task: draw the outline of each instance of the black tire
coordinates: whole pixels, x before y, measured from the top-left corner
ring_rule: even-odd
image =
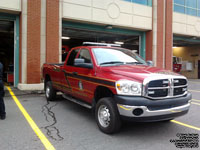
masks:
[[[117,107],[117,106],[113,99],[109,97],[105,97],[107,98],[103,98],[98,101],[96,106],[95,113],[95,118],[98,126],[101,131],[107,134],[110,134],[118,132],[121,126],[121,121]],[[105,116],[110,116],[108,117],[104,117],[104,119],[102,119],[102,116],[105,112]],[[105,119],[107,120],[104,120]]]
[[[45,94],[46,98],[48,101],[52,101],[56,99],[56,90],[53,88],[52,83],[51,81],[48,81],[45,86]]]

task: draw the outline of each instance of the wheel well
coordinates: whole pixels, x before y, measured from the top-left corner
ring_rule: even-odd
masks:
[[[45,81],[44,85],[45,87],[44,88],[46,89],[46,83],[49,81],[51,81],[51,79],[49,75],[47,73],[45,76]]]
[[[112,97],[113,95],[112,91],[108,88],[107,87],[99,86],[98,86],[95,91],[94,98],[95,98],[95,102],[97,103],[99,99],[103,98],[104,97]]]

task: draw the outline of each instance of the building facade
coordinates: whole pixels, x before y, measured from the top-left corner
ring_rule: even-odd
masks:
[[[14,79],[14,85],[20,89],[25,90],[43,89],[43,84],[41,78],[41,68],[44,63],[57,63],[63,61],[62,54],[66,51],[75,46],[79,46],[83,41],[104,42],[110,42],[112,43],[121,42],[122,47],[128,48],[135,51],[146,60],[152,60],[155,66],[166,69],[172,70],[173,66],[173,58],[180,58],[183,63],[187,66],[192,64],[193,70],[187,70],[187,68],[181,73],[192,78],[198,78],[198,63],[200,59],[199,51],[200,51],[199,43],[200,39],[200,0],[109,0],[21,0],[0,0],[0,57],[4,64],[7,74],[13,71]]]

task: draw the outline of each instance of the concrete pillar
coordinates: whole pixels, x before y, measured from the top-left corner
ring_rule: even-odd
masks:
[[[20,83],[23,84],[27,83],[27,0],[22,0],[22,12],[20,18],[20,64],[21,64],[19,68],[20,68]]]
[[[40,66],[41,68],[46,61],[46,0],[41,0],[41,40],[40,47],[41,51],[39,52],[41,52],[40,61]]]

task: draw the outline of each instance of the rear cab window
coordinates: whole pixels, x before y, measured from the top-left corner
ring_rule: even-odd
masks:
[[[78,55],[79,49],[76,49],[72,51],[69,56],[67,61],[67,65],[72,66],[74,66],[74,61],[77,55]]]

